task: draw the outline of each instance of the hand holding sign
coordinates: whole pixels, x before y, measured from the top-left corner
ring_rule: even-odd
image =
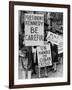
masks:
[[[47,41],[49,41],[54,44],[58,45],[58,54],[62,53],[63,51],[63,36],[55,34],[56,33],[48,32],[47,39]]]

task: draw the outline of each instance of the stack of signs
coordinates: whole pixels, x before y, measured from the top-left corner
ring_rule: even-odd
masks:
[[[63,53],[63,36],[61,36],[51,32],[48,32],[47,39],[47,41],[49,41],[54,44],[58,45],[58,54]]]
[[[40,67],[51,66],[52,65],[52,61],[51,52],[50,43],[47,45],[37,47],[37,51],[38,59],[38,66]]]
[[[25,29],[25,38],[24,36],[25,42],[25,46],[34,46],[43,45],[44,43],[44,15],[42,14],[25,14],[24,17],[25,21],[24,19]]]

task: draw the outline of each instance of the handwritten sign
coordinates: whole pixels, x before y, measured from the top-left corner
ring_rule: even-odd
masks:
[[[49,41],[53,43],[54,44],[58,45],[59,43],[59,39],[58,41],[59,35],[56,34],[51,32],[48,32],[47,39],[47,41]]]
[[[27,46],[32,46],[43,45],[44,43],[44,15],[42,14],[25,14],[24,16],[25,20],[24,24],[25,22],[25,37],[24,38],[26,47]]]
[[[38,47],[37,48],[38,61],[38,66],[40,67],[51,66],[52,65],[52,61],[51,52],[50,44],[47,45]]]

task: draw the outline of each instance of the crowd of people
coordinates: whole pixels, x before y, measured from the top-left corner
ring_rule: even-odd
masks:
[[[19,58],[21,65],[22,69],[28,73],[28,71],[31,71],[31,76],[33,74],[37,74],[36,71],[36,65],[38,67],[39,75],[40,78],[40,68],[38,66],[38,59],[37,50],[37,46],[23,46],[19,51]],[[52,60],[52,64],[51,69],[54,73],[55,72],[57,71],[57,64],[59,55],[58,52],[58,46],[56,44],[52,44],[51,42],[47,42],[50,43],[51,51]],[[45,69],[45,76],[49,76],[47,74],[46,67],[44,67]]]
[[[36,65],[38,68],[38,73],[39,71],[38,75],[39,73],[38,77],[40,78],[41,74],[40,76],[40,68],[38,66],[38,59],[37,50],[37,46],[25,46],[24,41],[24,23],[25,22],[21,23],[21,28],[22,32],[19,33],[19,63],[22,70],[25,71],[25,75],[26,73],[25,78],[28,78],[28,72],[31,71],[30,79],[32,76],[32,75],[36,75],[37,74],[36,69]],[[51,50],[52,62],[52,66],[50,66],[51,70],[54,72],[58,71],[57,70],[57,64],[59,61],[59,57],[63,57],[63,52],[62,54],[58,54],[58,46],[57,45],[50,42],[51,41],[48,42],[46,39],[46,38],[48,31],[45,30],[45,31],[44,35],[45,35],[44,39],[47,43],[50,43]],[[48,67],[44,67],[45,71],[45,76],[48,77],[47,70],[46,68]],[[48,27],[46,23],[44,23],[45,29],[47,28],[45,27]],[[50,30],[52,31],[52,27]]]

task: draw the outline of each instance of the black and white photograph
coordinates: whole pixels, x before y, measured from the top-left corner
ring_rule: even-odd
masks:
[[[9,65],[10,69],[9,74],[10,76],[9,81],[10,88],[15,87],[15,88],[24,87],[50,86],[63,85],[69,85],[70,83],[70,43],[70,29],[69,27],[70,23],[70,19],[69,15],[70,11],[70,6],[68,5],[49,4],[36,3],[20,2],[10,2],[10,42],[10,61]]]
[[[24,79],[41,78],[45,78],[58,77],[62,77],[63,73],[63,13],[55,12],[51,12],[35,11],[18,11],[19,17],[19,45],[18,64],[18,73],[19,71],[18,78],[20,79]]]

